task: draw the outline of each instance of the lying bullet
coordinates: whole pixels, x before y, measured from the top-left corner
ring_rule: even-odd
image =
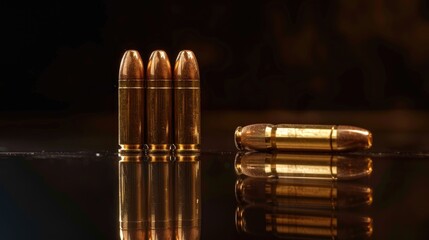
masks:
[[[307,125],[281,124],[277,125],[267,124],[255,124],[242,127],[238,127],[235,132],[235,141],[236,147],[240,150],[297,151],[345,151],[369,149],[372,145],[372,134],[367,130],[358,127],[337,125]]]
[[[271,237],[294,239],[298,238],[313,239],[367,239],[371,237],[373,232],[373,220],[369,217],[363,217],[352,214],[338,213],[334,211],[328,211],[300,209],[285,209],[260,205],[250,205],[245,207],[239,206],[236,211],[236,226],[238,231],[251,235],[262,236],[268,239]]]
[[[146,101],[146,116],[147,118],[146,139],[149,151],[169,151],[172,143],[171,130],[172,132],[172,79],[170,62],[166,53],[160,49],[152,52],[148,62],[146,74],[147,72]]]
[[[148,195],[149,233],[149,240],[170,240],[174,238],[174,232],[173,189],[173,164],[171,161],[171,156],[167,152],[162,154],[149,154],[148,157]]]
[[[122,155],[119,164],[119,215],[120,235],[122,240],[142,240],[146,239],[147,233],[147,183],[146,178],[147,176],[146,167],[143,166],[142,157],[141,155]]]
[[[174,141],[177,152],[190,151],[199,151],[200,147],[200,78],[198,64],[195,56],[193,52],[189,50],[184,50],[179,53],[176,60],[174,70],[174,79],[173,84],[174,88],[173,92],[174,98]]]
[[[255,204],[265,204],[275,206],[294,208],[321,209],[347,209],[372,205],[372,190],[371,188],[350,183],[342,183],[330,181],[323,181],[300,179],[284,179],[262,178],[253,178],[249,177],[244,179],[238,178],[235,189],[238,203]]]
[[[246,176],[260,178],[272,177],[296,179],[314,179],[337,180],[345,180],[361,178],[370,175],[372,171],[372,162],[371,158],[362,156],[343,156],[339,155],[307,154],[268,153],[260,152],[249,152],[245,153],[237,153],[235,161],[235,170],[238,175],[242,174]]]
[[[199,154],[197,153],[187,155],[177,154],[175,164],[175,211],[175,230],[176,240],[195,240],[200,239],[201,217],[201,184],[200,165]]]
[[[138,151],[142,150],[144,141],[144,128],[144,75],[143,62],[139,53],[135,50],[129,50],[124,53],[120,66],[119,72],[118,95],[118,101],[119,139],[120,151]]]

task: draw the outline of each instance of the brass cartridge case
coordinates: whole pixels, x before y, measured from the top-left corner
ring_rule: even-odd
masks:
[[[373,194],[371,188],[350,183],[342,183],[330,181],[323,181],[299,179],[284,179],[262,178],[253,178],[249,177],[243,179],[239,178],[236,183],[236,193],[237,201],[244,204],[265,204],[274,206],[294,208],[321,209],[347,209],[372,205]]]
[[[147,236],[147,188],[147,172],[141,155],[122,155],[119,164],[119,219],[120,235],[122,240],[144,240]]]
[[[344,151],[368,149],[372,146],[372,135],[368,130],[352,126],[332,125],[310,125],[288,124],[280,124],[276,125],[268,124],[255,124],[242,127],[238,127],[235,132],[235,139],[236,147],[240,150],[251,150],[304,151]]]
[[[339,213],[329,210],[286,209],[261,205],[249,205],[247,206],[239,206],[236,211],[236,226],[238,231],[246,233],[250,235],[263,236],[267,238],[272,237],[285,238],[326,239],[367,239],[371,237],[373,232],[373,221],[370,217]]]
[[[148,150],[153,152],[160,151],[169,151],[172,143],[172,110],[173,106],[172,101],[172,78],[170,62],[167,54],[161,50],[157,50],[152,52],[147,65],[147,76],[146,80],[147,84],[146,89],[146,120],[147,124],[146,133],[146,141],[148,145]]]
[[[124,54],[120,65],[118,87],[118,124],[119,144],[121,148],[121,151],[138,151],[142,150],[144,142],[144,93],[144,74],[143,61],[137,50],[127,50]]]
[[[350,156],[314,154],[299,154],[277,153],[249,152],[245,153],[237,153],[235,161],[235,170],[238,175],[242,174],[246,176],[259,178],[274,177],[280,178],[301,179],[347,180],[360,178],[368,176],[372,173],[372,162],[371,158],[362,156]]]
[[[199,151],[200,147],[200,75],[197,60],[193,52],[189,50],[184,50],[179,53],[176,60],[174,70],[174,79],[173,84],[174,88],[173,92],[174,98],[174,141],[177,152],[190,151],[192,152]]]
[[[200,239],[201,217],[201,183],[200,166],[199,153],[186,155],[179,154],[176,156],[175,167],[175,232],[176,240],[195,240]]]
[[[148,161],[148,195],[149,233],[149,240],[168,240],[173,239],[174,235],[173,187],[173,164],[171,161],[171,155],[167,153],[163,154],[148,154]]]

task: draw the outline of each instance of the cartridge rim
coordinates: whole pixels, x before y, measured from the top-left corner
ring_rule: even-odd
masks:
[[[238,126],[235,131],[234,136],[234,141],[235,145],[238,150],[244,150],[242,144],[241,144],[242,128],[241,126]]]
[[[175,148],[174,148],[176,152],[184,153],[187,152],[193,153],[198,152],[200,152],[200,148],[199,144],[174,144]]]

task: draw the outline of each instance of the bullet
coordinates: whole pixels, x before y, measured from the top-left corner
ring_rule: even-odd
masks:
[[[122,240],[142,240],[146,239],[147,233],[147,187],[146,183],[147,175],[146,167],[143,165],[142,156],[138,154],[136,155],[122,155],[119,164],[119,218],[120,236]]]
[[[367,130],[358,127],[338,125],[309,125],[287,124],[271,125],[273,124],[255,124],[242,127],[238,127],[235,132],[235,141],[236,147],[240,150],[282,151],[345,151],[369,149],[372,145],[372,134]]]
[[[236,226],[238,231],[251,235],[262,236],[268,239],[273,237],[293,239],[299,238],[312,239],[367,239],[371,237],[373,232],[373,220],[369,217],[355,215],[351,213],[347,214],[328,210],[286,209],[261,205],[249,205],[244,207],[239,206],[236,211]]]
[[[157,50],[152,52],[148,62],[146,74],[147,72],[146,101],[146,116],[147,118],[146,139],[148,146],[148,150],[153,152],[160,151],[169,151],[172,143],[171,130],[172,132],[172,79],[170,62],[167,54],[161,50]]]
[[[174,79],[173,84],[174,88],[173,92],[174,98],[174,141],[177,152],[190,151],[192,152],[199,151],[200,147],[200,78],[197,60],[193,52],[189,50],[183,50],[178,55],[175,63],[174,72]]]
[[[251,152],[245,153],[237,153],[235,161],[235,169],[237,174],[251,177],[262,178],[273,177],[295,179],[313,179],[336,180],[349,180],[361,178],[370,175],[372,171],[372,162],[371,158],[363,156],[350,156],[314,154],[299,154],[277,153]]]
[[[372,190],[371,188],[350,183],[343,183],[328,181],[323,181],[300,179],[283,179],[261,178],[253,178],[249,177],[244,179],[238,178],[235,189],[236,193],[237,201],[244,204],[264,204],[274,206],[294,208],[321,209],[348,209],[372,205]]]
[[[167,152],[162,154],[148,154],[148,185],[149,183],[148,192],[149,234],[149,240],[168,240],[173,239],[174,233],[173,186],[173,164],[171,161],[171,156]]]
[[[144,71],[142,58],[137,50],[127,50],[124,54],[120,65],[118,87],[118,96],[119,144],[121,148],[120,151],[139,151],[143,148],[144,118]]]
[[[200,164],[199,153],[195,153],[193,154],[177,154],[175,164],[175,232],[176,240],[196,240],[201,238],[200,234],[201,222],[201,185]]]

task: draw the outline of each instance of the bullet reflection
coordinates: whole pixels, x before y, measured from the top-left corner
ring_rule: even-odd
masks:
[[[373,230],[373,223],[371,218],[367,217],[361,217],[351,214],[344,214],[333,211],[300,209],[288,209],[273,207],[269,207],[261,205],[250,205],[243,207],[238,207],[236,213],[236,227],[239,232],[243,232],[247,234],[266,237],[291,238],[322,239],[365,239],[371,237]]]
[[[147,180],[147,168],[143,166],[144,164],[142,155],[138,154],[136,155],[122,155],[119,164],[119,213],[120,235],[121,239],[126,240],[130,240],[134,239],[139,240],[147,239]]]
[[[373,192],[370,187],[351,181],[340,181],[358,179],[370,175],[372,171],[372,159],[362,156],[311,154],[247,152],[249,153],[237,153],[235,161],[235,169],[238,176],[235,186],[235,193],[238,204],[236,211],[236,223],[237,231],[245,234],[262,237],[266,239],[279,238],[304,239],[365,239],[371,237],[373,230],[373,222],[370,217],[356,215],[356,212],[350,211],[370,206],[373,200]]]
[[[175,187],[175,210],[176,230],[175,232],[177,240],[195,240],[200,239],[201,208],[201,184],[200,167],[199,154],[193,154],[187,155],[183,154],[179,154],[176,156],[175,169],[175,174],[176,178]]]
[[[235,167],[237,175],[244,175],[257,178],[275,177],[282,178],[292,178],[296,179],[301,178],[307,179],[344,180],[361,178],[370,175],[372,171],[372,162],[371,158],[363,156],[340,155],[308,154],[271,153],[255,152],[249,152],[245,153],[237,153],[235,161]]]
[[[168,240],[173,239],[174,228],[173,223],[173,169],[173,165],[170,154],[150,154],[148,157],[148,195],[149,231],[149,239],[154,240]]]
[[[264,204],[273,206],[302,208],[319,209],[346,209],[371,205],[373,197],[371,188],[350,183],[341,183],[334,181],[323,181],[300,179],[286,179],[254,178],[239,178],[236,183],[236,193],[237,201],[242,204]]]
[[[160,239],[164,240],[171,239],[186,239],[195,240],[200,239],[201,217],[201,186],[200,163],[198,154],[183,154],[175,156],[168,154],[150,154],[146,157],[138,154],[136,155],[122,155],[119,164],[119,216],[120,236],[122,240]]]

